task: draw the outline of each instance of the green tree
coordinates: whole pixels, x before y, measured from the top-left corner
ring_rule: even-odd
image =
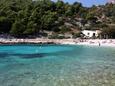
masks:
[[[10,33],[15,36],[22,36],[24,31],[25,31],[25,25],[20,21],[15,21],[12,26]]]
[[[56,13],[55,12],[47,11],[45,15],[42,16],[42,23],[44,27],[43,28],[47,30],[51,30],[52,26],[55,24],[56,18]]]
[[[102,29],[102,31],[101,35],[105,37],[103,38],[115,38],[115,27],[110,27]]]
[[[0,33],[8,33],[9,32],[11,27],[11,23],[7,17],[1,16],[0,17]]]
[[[37,26],[37,24],[32,21],[31,21],[29,22],[28,22],[26,30],[25,29],[24,34],[29,35],[33,35],[34,34],[35,35],[39,32]]]

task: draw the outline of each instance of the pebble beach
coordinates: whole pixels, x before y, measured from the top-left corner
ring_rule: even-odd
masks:
[[[25,44],[27,43],[28,45],[29,43],[36,44],[63,44],[78,45],[86,45],[91,46],[89,45],[94,46],[112,46],[110,47],[115,46],[115,39],[51,39],[41,38],[38,38],[34,39],[0,39],[0,44],[22,44],[20,43]]]

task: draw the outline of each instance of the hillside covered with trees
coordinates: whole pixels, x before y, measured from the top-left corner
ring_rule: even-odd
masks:
[[[115,38],[115,4],[109,4],[98,6],[92,6],[91,8],[83,7],[81,3],[76,2],[72,4],[67,3],[63,3],[65,2],[59,0],[56,2],[54,2],[50,0],[33,0],[35,1],[29,0],[0,0],[0,34],[6,33],[12,35],[16,37],[20,37],[35,36],[54,37],[60,34],[68,35],[72,35],[74,37],[79,37],[81,32],[81,30],[87,29],[94,30],[101,30],[103,35],[108,35],[108,38]]]

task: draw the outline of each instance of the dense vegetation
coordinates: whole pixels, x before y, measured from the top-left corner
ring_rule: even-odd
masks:
[[[29,0],[0,0],[0,33],[7,33],[13,35],[17,37],[24,37],[29,35],[38,36],[43,35],[41,36],[46,36],[50,33],[54,34],[55,36],[58,34],[65,34],[65,33],[74,35],[75,36],[79,36],[81,30],[84,29],[90,29],[94,30],[95,29],[99,29],[103,31],[103,33],[101,34],[106,35],[104,34],[110,35],[107,37],[115,37],[115,29],[114,31],[115,25],[115,5],[111,4],[107,4],[102,6],[94,6],[90,8],[83,7],[81,3],[76,2],[72,4],[67,3],[63,3],[65,2],[59,0],[56,2],[55,2],[48,0],[33,0],[35,1]]]

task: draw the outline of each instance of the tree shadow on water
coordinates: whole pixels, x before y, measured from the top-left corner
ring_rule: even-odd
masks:
[[[37,53],[29,54],[25,54],[13,53],[1,52],[0,53],[0,58],[7,58],[13,56],[19,57],[20,58],[29,59],[38,58],[42,58],[46,56],[46,53]]]
[[[40,53],[26,54],[21,53],[7,52],[0,52],[0,59],[3,58],[13,57],[17,57],[26,59],[30,59],[39,58],[43,58],[47,56],[59,56],[67,54],[67,50],[65,54],[64,52],[66,51],[58,51],[60,52],[47,53]],[[69,51],[68,50],[68,52],[69,52]]]
[[[37,58],[41,58],[45,57],[45,53],[36,53],[32,54],[13,54],[13,56],[17,56],[25,59],[30,59]]]
[[[4,52],[0,52],[0,58],[5,58],[9,56],[8,53]]]

